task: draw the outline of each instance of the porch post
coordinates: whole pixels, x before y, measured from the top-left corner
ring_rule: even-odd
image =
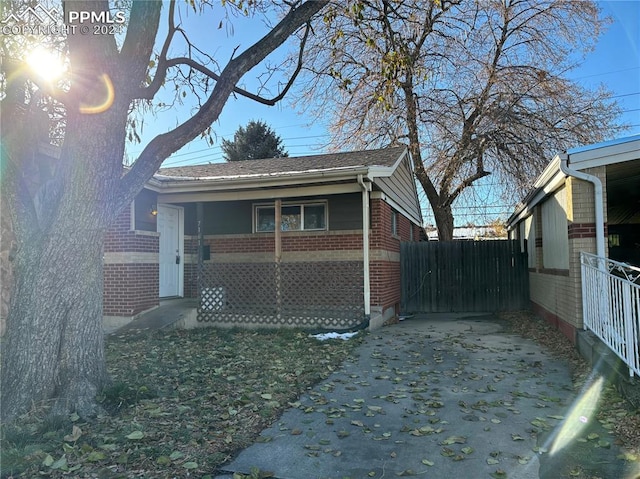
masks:
[[[203,284],[204,280],[203,276],[204,274],[204,257],[203,253],[204,245],[203,220],[204,216],[203,209],[203,202],[197,202],[196,205],[197,227],[198,240],[197,245],[197,276],[196,287],[198,288],[196,293],[200,305],[202,298],[202,291],[205,285]]]
[[[276,199],[274,207],[275,217],[274,221],[275,223],[274,227],[275,257],[275,281],[276,303],[276,314],[279,320],[281,314],[282,300],[282,296],[281,285],[282,281],[281,274],[281,258],[282,254],[281,233],[281,209],[282,203],[281,199]]]

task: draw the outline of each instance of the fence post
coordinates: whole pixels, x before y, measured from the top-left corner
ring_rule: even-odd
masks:
[[[623,308],[622,320],[624,323],[624,338],[626,350],[626,357],[629,358],[629,362],[635,362],[635,348],[636,340],[634,340],[633,316],[631,294],[631,285],[627,284],[623,284],[622,304]],[[629,373],[630,377],[634,376],[633,366],[629,365]]]

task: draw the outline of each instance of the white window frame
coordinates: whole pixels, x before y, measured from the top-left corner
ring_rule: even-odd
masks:
[[[296,230],[280,230],[284,233],[290,232],[315,231],[327,231],[329,222],[328,213],[328,200],[313,200],[315,201],[283,202],[282,204],[282,208],[294,206],[300,206],[300,222],[301,228]],[[325,224],[323,228],[304,228],[304,212],[305,208],[311,206],[323,206],[324,210],[324,214]],[[259,209],[275,209],[275,205],[272,203],[261,203],[253,205],[253,233],[273,233],[275,230],[262,230],[258,229]]]
[[[392,236],[399,236],[399,214],[396,210],[392,208],[391,211],[391,232]]]

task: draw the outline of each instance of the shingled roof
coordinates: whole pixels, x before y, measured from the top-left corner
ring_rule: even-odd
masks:
[[[381,149],[336,153],[298,157],[289,157],[238,161],[230,162],[168,168],[161,168],[154,179],[161,181],[170,181],[178,179],[194,179],[234,178],[276,175],[280,173],[285,174],[326,171],[335,171],[363,167],[393,167],[406,151],[406,146],[395,146]]]

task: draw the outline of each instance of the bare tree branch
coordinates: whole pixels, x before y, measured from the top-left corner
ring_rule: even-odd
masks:
[[[142,184],[153,175],[168,156],[196,137],[217,119],[227,99],[233,92],[237,83],[244,74],[251,69],[282,44],[291,35],[304,25],[327,4],[329,0],[313,0],[304,3],[289,12],[277,25],[258,42],[237,57],[231,60],[219,76],[217,82],[208,99],[193,116],[170,132],[159,135],[148,144],[132,167],[122,179],[119,189],[123,204],[130,203]]]

